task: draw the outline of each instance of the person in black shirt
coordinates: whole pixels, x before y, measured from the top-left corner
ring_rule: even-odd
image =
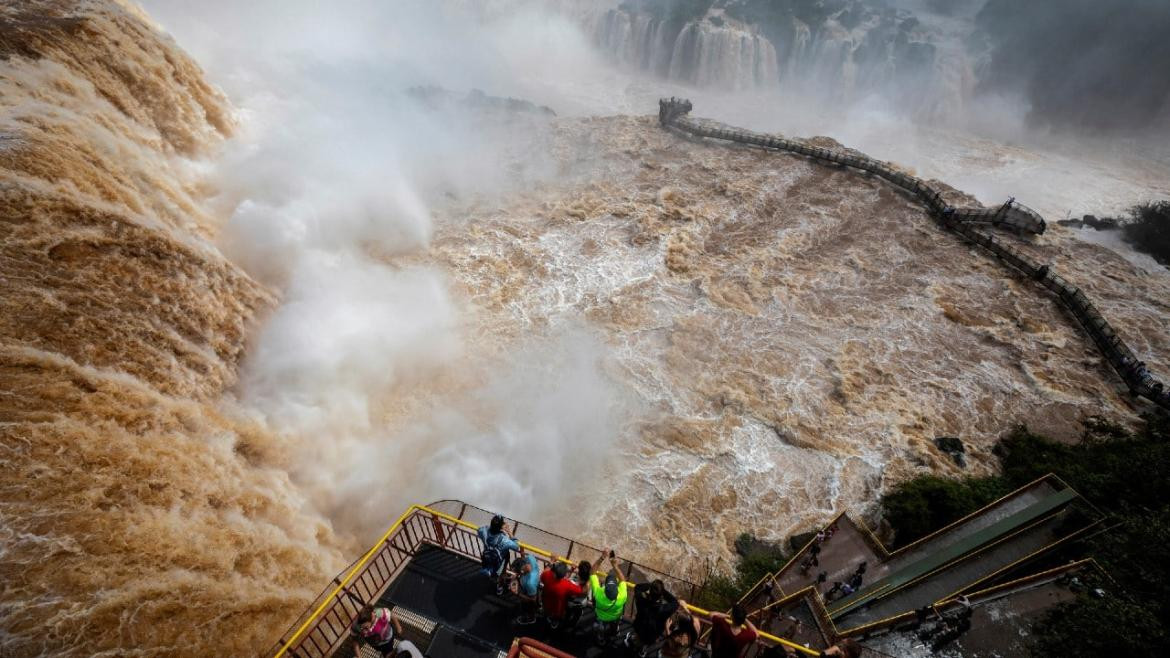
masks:
[[[667,590],[660,578],[648,583],[639,584],[635,587],[634,596],[636,610],[633,625],[633,632],[644,653],[650,652],[666,630],[666,623],[679,607],[678,599]],[[631,639],[628,634],[627,644]]]

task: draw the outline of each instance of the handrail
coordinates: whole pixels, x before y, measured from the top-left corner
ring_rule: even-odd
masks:
[[[764,631],[757,629],[758,636],[774,643],[779,644],[810,656],[819,656],[820,652],[809,648],[786,639],[778,637]],[[710,620],[712,612],[689,604],[685,606],[690,612]]]
[[[943,226],[989,251],[1006,264],[1049,289],[1077,320],[1118,375],[1135,395],[1143,397],[1161,407],[1170,410],[1170,388],[1153,376],[1081,290],[1053,272],[1050,265],[1036,263],[989,235],[973,229],[972,224],[989,224],[996,227],[1003,226],[1022,232],[1043,233],[1047,225],[1039,214],[1011,199],[997,208],[957,208],[948,204],[942,195],[942,190],[869,157],[814,147],[799,141],[759,134],[707,121],[701,123],[688,117],[693,105],[682,98],[660,99],[659,120],[664,127],[677,129],[699,137],[721,139],[766,148],[786,151],[871,173],[916,196]]]
[[[390,535],[400,528],[403,521],[410,515],[420,509],[418,505],[413,505],[408,508],[369,550],[363,556],[331,593],[326,597],[313,613],[293,634],[276,653],[274,658],[280,658],[288,651],[289,647],[301,637],[313,622],[317,620],[324,611],[326,607],[342,590],[365,565],[382,544],[389,539]]]
[[[585,543],[509,517],[504,518],[526,528],[569,544],[568,552],[563,556],[569,564],[572,564],[571,554],[574,549],[581,548],[600,554],[604,553],[603,550]],[[687,598],[696,597],[702,586],[686,578],[664,572],[660,569],[626,559],[625,562],[632,567],[644,572],[653,574],[670,580],[676,586],[680,585],[689,587],[690,591]],[[426,504],[427,509],[434,509],[441,505],[450,504],[457,504],[461,506],[461,511],[457,518],[464,520],[464,516],[468,510],[474,510],[486,516],[493,515],[491,511],[470,503],[452,499],[443,499]]]
[[[1048,473],[1010,492],[957,520],[893,551],[889,550],[874,534],[866,523],[852,518],[843,510],[822,527],[827,527],[846,520],[858,530],[883,561],[896,558],[905,551],[920,547],[925,542],[948,532],[1010,499],[1016,497],[1047,483],[1057,491],[1069,491],[1075,493],[1073,488],[1054,474]],[[838,628],[828,610],[827,603],[818,596],[813,596],[807,601],[819,621],[825,625],[825,630],[831,637],[854,636],[863,628],[867,633],[913,614],[905,613],[852,628]],[[801,557],[816,540],[811,538],[780,569],[763,577],[740,600],[741,604],[754,598],[758,593],[760,584],[770,579],[776,581]],[[774,608],[782,607],[792,601],[817,591],[807,586],[791,593],[786,593],[781,589],[781,598],[749,613],[749,616]],[[1062,540],[1036,552],[1038,554],[1059,544]],[[1078,495],[1077,500],[1081,503],[1088,503]],[[984,578],[966,586],[971,586],[988,578]],[[1005,571],[1001,568],[996,574]]]

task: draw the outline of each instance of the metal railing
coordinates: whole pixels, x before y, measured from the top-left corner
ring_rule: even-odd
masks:
[[[812,146],[800,141],[765,135],[687,116],[693,107],[689,101],[672,98],[660,100],[659,120],[662,125],[701,137],[725,140],[794,153],[837,165],[852,167],[877,176],[917,197],[944,226],[989,251],[1002,262],[1048,288],[1076,319],[1132,393],[1145,398],[1164,409],[1170,409],[1170,388],[1153,376],[1096,308],[1079,289],[1054,273],[1050,265],[1037,263],[993,237],[974,229],[977,224],[1011,229],[1017,232],[1040,234],[1046,230],[1046,223],[1038,213],[1012,199],[995,208],[957,208],[946,203],[941,191],[916,177],[897,170],[885,163],[866,156]]]
[[[592,563],[603,554],[603,549],[557,534],[512,518],[506,518],[506,527],[514,527],[513,536],[519,541],[538,546],[553,555],[565,558],[569,562],[587,561]],[[622,559],[623,571],[632,582],[647,582],[660,578],[669,591],[686,600],[697,600],[703,586],[692,581],[637,562]],[[437,510],[478,527],[488,524],[495,513],[480,507],[458,500],[439,500],[426,505],[428,509]]]
[[[388,586],[404,568],[419,547],[427,543],[478,561],[483,545],[477,534],[478,525],[442,511],[413,504],[372,547],[312,602],[291,629],[283,635],[269,654],[275,658],[287,655],[299,658],[325,658],[334,654],[348,638],[352,625],[363,605],[375,603]],[[557,558],[564,562],[568,560],[545,549],[520,540],[522,548],[536,557],[542,568]],[[782,644],[807,655],[816,656],[817,652],[784,639],[761,632],[760,638],[764,645]],[[710,611],[688,605],[688,609],[705,625],[710,625]],[[440,501],[446,506],[452,504],[465,505],[458,501]],[[627,619],[632,615],[632,607],[627,607]]]
[[[928,534],[892,551],[885,546],[865,523],[854,520],[842,511],[823,527],[846,523],[853,525],[864,540],[883,562],[919,548],[928,542],[963,525],[1010,500],[1046,485],[1058,491],[1072,489],[1056,475],[1049,473]],[[779,597],[749,612],[749,618],[759,617],[770,611],[783,609],[796,600],[804,599],[814,615],[822,633],[829,639],[872,634],[889,628],[914,617],[913,611],[898,614],[854,627],[839,627],[832,617],[827,605],[815,587],[807,586],[791,593],[779,588]],[[958,590],[940,599],[936,606],[981,583],[986,582],[1084,533],[1097,523],[1096,521],[1087,526],[1061,538],[977,580],[966,583]],[[793,554],[779,570],[760,579],[740,600],[740,604],[747,604],[760,598],[769,582],[779,582],[788,571],[796,566],[816,542],[814,537]],[[970,555],[978,555],[989,546],[998,545],[998,540],[973,551]],[[1091,508],[1100,516],[1099,511],[1078,495],[1076,501]],[[1033,576],[1029,576],[1014,582],[1028,582]]]

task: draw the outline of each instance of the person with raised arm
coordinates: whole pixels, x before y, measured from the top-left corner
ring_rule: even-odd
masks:
[[[712,629],[710,638],[712,658],[741,658],[758,637],[758,631],[747,618],[746,610],[739,604],[732,606],[731,615],[715,612],[710,614]]]
[[[594,611],[597,622],[597,632],[602,645],[608,645],[616,635],[618,624],[623,616],[628,597],[628,583],[615,558],[613,549],[606,549],[592,565],[589,582],[594,602]],[[599,574],[602,563],[607,557],[612,570],[604,577],[604,585]]]

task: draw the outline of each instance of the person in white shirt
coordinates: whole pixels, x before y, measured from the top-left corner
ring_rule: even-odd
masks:
[[[395,646],[395,658],[424,658],[423,654],[410,640],[402,640]]]

